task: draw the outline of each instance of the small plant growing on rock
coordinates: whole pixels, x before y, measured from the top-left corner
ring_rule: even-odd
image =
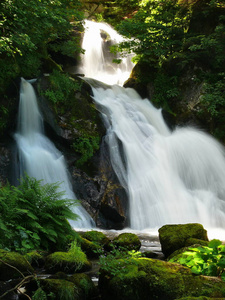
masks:
[[[190,251],[184,252],[181,256],[172,258],[169,262],[176,262],[185,266],[189,267],[193,273],[198,275],[215,276],[221,277],[222,280],[225,281],[225,245],[222,245],[221,241],[215,239],[209,242],[208,246],[204,246],[193,248],[189,248]]]

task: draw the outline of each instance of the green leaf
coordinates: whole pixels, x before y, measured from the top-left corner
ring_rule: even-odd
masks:
[[[216,248],[221,245],[222,245],[222,242],[221,241],[217,239],[214,239],[210,241],[208,245],[208,247],[212,248]]]
[[[200,275],[202,271],[202,269],[198,266],[193,266],[191,269],[192,273],[197,274],[195,275]]]

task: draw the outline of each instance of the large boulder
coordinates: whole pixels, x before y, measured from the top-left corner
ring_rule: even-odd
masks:
[[[87,258],[84,252],[79,251],[79,253],[69,252],[55,252],[46,257],[45,268],[47,272],[55,273],[58,272],[72,273],[81,272],[87,271],[91,269],[91,264],[87,259]]]
[[[163,225],[159,230],[159,238],[161,245],[163,254],[167,257],[175,251],[181,248],[186,246],[186,243],[188,239],[193,238],[208,241],[207,232],[203,227],[201,224],[193,223],[189,223],[191,224],[168,225]]]
[[[189,269],[178,264],[170,263],[154,259],[140,258],[138,259],[130,259],[130,265],[128,260],[115,260],[112,264],[101,269],[100,270],[99,286],[102,300],[137,300],[150,299],[154,300],[158,299],[163,300],[171,300],[189,296],[190,297],[198,297],[200,296],[224,298],[225,296],[225,283],[218,278],[213,277],[199,276],[194,275]]]
[[[11,279],[22,278],[23,276],[30,275],[34,273],[33,269],[29,263],[21,254],[14,252],[9,252],[4,250],[0,250],[0,281],[6,281]]]
[[[133,250],[137,251],[140,249],[141,245],[141,243],[137,235],[132,233],[123,233],[113,239],[112,244],[117,247],[115,248],[120,248],[120,247],[127,250]]]

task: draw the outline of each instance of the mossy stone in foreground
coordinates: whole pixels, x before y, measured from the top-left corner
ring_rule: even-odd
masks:
[[[40,267],[44,265],[44,258],[41,254],[36,251],[31,251],[33,252],[29,252],[24,255],[25,259],[30,263],[32,267]]]
[[[110,268],[105,270],[100,269],[99,287],[102,296],[102,300],[141,300],[145,299],[158,300],[172,300],[184,297],[195,297],[204,296],[214,298],[225,298],[225,282],[223,282],[218,278],[214,277],[198,276],[195,275],[187,268],[177,264],[153,259],[141,258],[137,259],[131,259],[129,264],[120,260],[118,266],[118,271],[115,276],[115,270]]]
[[[97,296],[98,292],[97,293],[97,289],[94,284],[90,277],[87,274],[81,273],[77,274],[74,274],[68,278],[69,279],[67,280],[72,282],[78,287],[79,291],[80,299],[92,299]]]
[[[73,283],[66,280],[58,279],[41,279],[39,283],[41,288],[47,296],[48,295],[52,295],[52,300],[53,299],[62,300],[81,300],[85,299],[80,297],[80,296],[78,287]],[[47,299],[51,299],[51,298],[45,298]]]
[[[29,263],[21,254],[14,252],[10,252],[2,250],[0,250],[0,279],[1,281],[5,281],[11,279],[19,278],[23,278],[22,273],[24,276],[33,274],[34,270],[33,269]]]
[[[206,241],[208,241],[207,232],[203,227],[201,224],[193,223],[188,224],[170,225],[165,225],[159,229],[159,237],[162,249],[163,254],[167,257],[175,251],[185,246],[187,240],[191,238],[194,238]]]
[[[134,250],[138,251],[140,249],[141,245],[141,243],[137,235],[136,235],[132,233],[123,233],[113,239],[112,244],[119,248],[120,247],[124,248],[128,250]]]
[[[94,242],[100,245],[107,245],[110,241],[108,237],[106,235],[99,231],[93,230],[89,231],[88,231],[83,234],[82,233],[82,237],[92,242]]]
[[[80,242],[80,246],[82,250],[83,251],[84,251],[88,258],[98,258],[101,252],[102,248],[99,244],[96,243],[86,239],[87,238],[81,238],[79,242]]]
[[[55,273],[58,272],[73,273],[86,271],[91,269],[91,264],[87,259],[85,253],[79,253],[79,256],[76,256],[76,254],[68,252],[53,252],[55,253],[49,255],[46,259],[45,268],[47,272]]]

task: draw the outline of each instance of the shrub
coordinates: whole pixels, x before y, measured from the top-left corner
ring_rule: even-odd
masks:
[[[209,242],[208,246],[203,246],[195,248],[189,248],[190,251],[184,252],[181,256],[172,258],[169,262],[176,262],[188,267],[189,267],[194,274],[212,276],[219,276],[225,282],[225,245],[222,245],[221,241],[215,239]]]
[[[55,247],[65,247],[68,235],[75,235],[67,219],[75,220],[78,216],[73,213],[71,209],[76,200],[62,199],[63,193],[58,191],[59,184],[57,183],[41,185],[41,181],[27,176],[21,180],[19,187],[10,186],[9,184],[4,187],[0,188],[0,247],[21,252],[27,252],[36,249],[48,250]]]

